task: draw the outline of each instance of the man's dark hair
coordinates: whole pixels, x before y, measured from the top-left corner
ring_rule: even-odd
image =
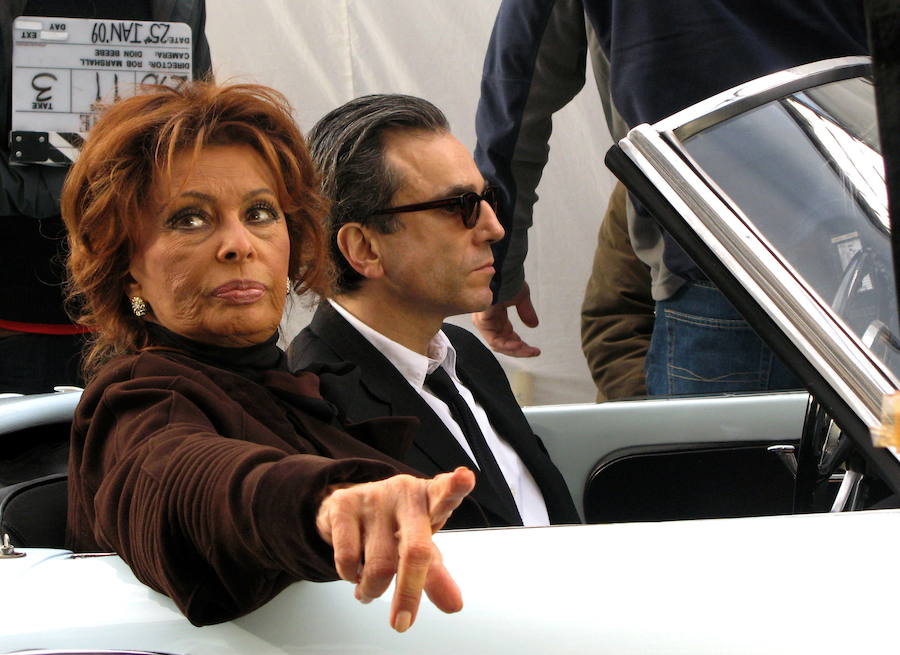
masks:
[[[310,151],[322,177],[323,192],[333,202],[326,226],[336,273],[335,293],[345,293],[357,289],[364,278],[348,264],[337,246],[337,231],[347,222],[361,222],[385,234],[397,231],[399,224],[396,215],[372,215],[372,212],[388,207],[402,181],[386,162],[384,155],[384,132],[391,130],[420,130],[439,133],[449,131],[449,124],[443,112],[426,100],[412,96],[396,94],[377,94],[356,98],[333,110],[320,119],[308,134]]]

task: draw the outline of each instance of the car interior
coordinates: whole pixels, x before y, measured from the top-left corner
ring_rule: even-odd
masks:
[[[795,482],[790,463],[799,440],[808,396],[802,392],[615,402],[526,408],[525,413],[563,474],[582,516],[590,523],[736,517],[791,513]],[[0,462],[0,533],[7,533],[16,547],[65,547],[66,469],[70,422],[56,420],[42,425],[37,418],[34,424],[0,434],[5,456]]]
[[[0,461],[0,534],[9,534],[11,544],[22,547],[64,547],[65,538],[67,465],[69,422],[36,425],[0,436],[4,454]]]

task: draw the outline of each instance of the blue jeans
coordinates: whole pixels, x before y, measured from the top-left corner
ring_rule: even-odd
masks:
[[[656,315],[650,348],[645,363],[648,394],[654,396],[732,392],[746,392],[802,388],[801,382],[757,336],[721,292],[708,282],[687,282],[673,297],[656,303]]]

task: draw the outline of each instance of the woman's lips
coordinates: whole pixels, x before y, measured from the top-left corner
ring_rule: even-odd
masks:
[[[213,296],[234,304],[249,304],[257,301],[266,293],[266,286],[259,282],[248,280],[233,280],[216,288],[212,293]]]

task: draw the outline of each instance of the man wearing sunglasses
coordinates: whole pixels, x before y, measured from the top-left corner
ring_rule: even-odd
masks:
[[[466,466],[476,472],[477,484],[470,497],[479,505],[478,516],[454,527],[572,523],[580,520],[563,479],[525,419],[494,356],[469,331],[443,322],[447,317],[486,309],[492,301],[490,283],[494,273],[491,245],[505,235],[496,215],[496,193],[480,174],[469,151],[451,134],[444,114],[426,100],[403,95],[373,95],[351,101],[324,116],[309,133],[310,148],[323,177],[323,189],[333,204],[327,225],[336,272],[333,297],[322,300],[310,325],[294,339],[288,352],[291,369],[311,369],[320,375],[322,396],[337,406],[348,424],[391,415],[417,416],[421,422],[411,444],[380,444],[401,460],[428,476]]]

